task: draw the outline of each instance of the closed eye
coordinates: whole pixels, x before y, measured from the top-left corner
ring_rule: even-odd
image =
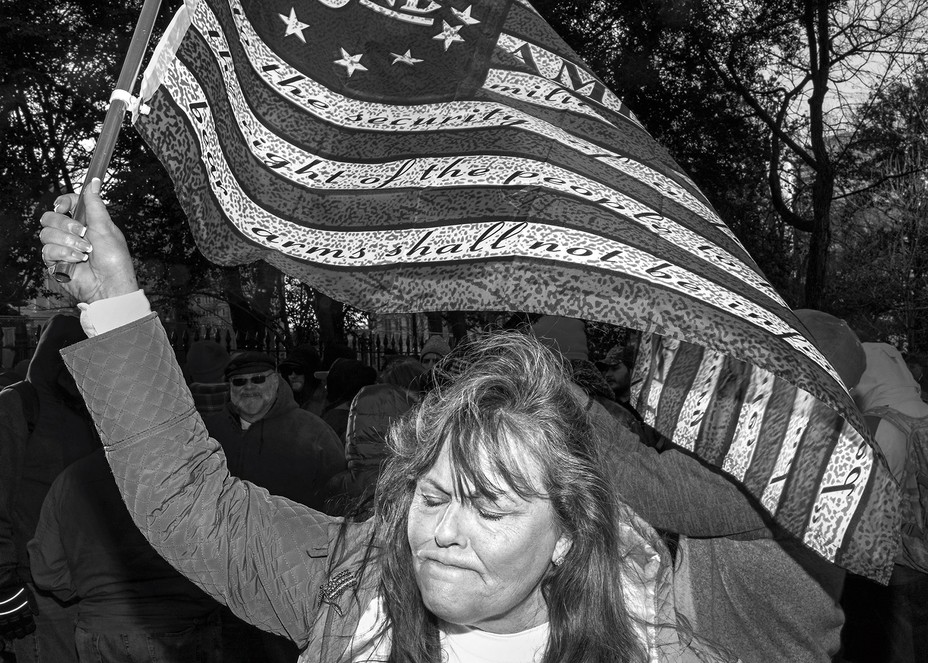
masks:
[[[433,495],[428,494],[420,493],[421,500],[426,507],[433,508],[440,506],[447,502],[447,498],[443,496]]]

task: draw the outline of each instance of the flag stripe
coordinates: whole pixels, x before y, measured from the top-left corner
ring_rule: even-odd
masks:
[[[685,398],[691,389],[699,367],[698,353],[689,353],[684,350],[688,347],[682,343],[676,347],[672,344],[668,344],[668,352],[662,356],[660,369],[666,376],[663,381],[662,395],[654,417],[654,421],[659,430],[665,430],[674,431],[674,439],[676,435],[675,430],[685,403]]]
[[[783,442],[786,438],[791,408],[796,398],[796,389],[791,385],[781,380],[775,382],[773,391],[765,412],[759,436],[751,463],[743,477],[743,484],[754,494],[761,497],[769,484],[769,480],[774,474],[774,470]]]
[[[560,92],[556,95],[558,107],[572,109],[578,100],[566,93],[574,91],[566,89],[564,83],[570,83],[572,89],[593,91],[602,107],[597,110],[585,103],[586,109],[578,112],[593,113],[594,118],[604,114],[608,122],[617,123],[628,131],[648,136],[640,122],[620,99],[598,81],[595,76],[584,68],[577,67],[570,58],[556,53],[541,46],[537,40],[523,36],[504,32],[497,43],[497,49],[513,57],[526,68],[526,73],[538,72],[550,87],[542,88],[538,77],[532,76],[536,81],[519,86],[526,90],[533,90],[534,94],[526,96],[526,100],[538,102],[544,101],[551,107],[552,92]],[[493,78],[488,78],[484,86],[492,90],[496,83]],[[497,70],[498,75],[504,74]]]
[[[797,453],[798,458],[791,467],[791,474],[778,508],[779,522],[792,531],[803,531],[810,525],[813,509],[809,509],[809,505],[813,504],[821,481],[825,473],[830,455],[840,456],[847,453],[847,447],[838,445],[838,437],[841,431],[839,418],[832,412],[815,405],[812,410],[809,423],[800,441]]]
[[[738,480],[743,480],[753,459],[754,452],[760,437],[766,409],[772,396],[775,379],[773,375],[765,371],[752,371],[748,385],[747,394],[731,442],[721,467]]]
[[[778,510],[783,492],[799,448],[800,442],[808,426],[815,403],[813,398],[808,394],[798,391],[790,413],[790,420],[786,436],[782,442],[781,449],[767,487],[762,494],[762,504],[773,513]]]
[[[720,353],[710,353],[708,360],[699,362],[699,368],[692,387],[686,396],[686,401],[681,412],[680,419],[675,427],[673,439],[678,444],[690,450],[695,450],[697,443],[701,436],[701,428],[713,395],[717,387],[724,363],[724,356]]]

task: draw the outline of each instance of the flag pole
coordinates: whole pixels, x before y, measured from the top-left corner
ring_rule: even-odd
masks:
[[[126,111],[132,100],[132,93],[154,26],[160,8],[161,0],[145,0],[114,90],[111,96],[109,105],[100,134],[97,140],[91,160],[83,182],[80,196],[73,212],[74,218],[82,222],[84,212],[83,195],[93,178],[103,179],[111,159]],[[66,283],[70,281],[76,263],[59,262],[54,265],[53,276],[58,283]]]

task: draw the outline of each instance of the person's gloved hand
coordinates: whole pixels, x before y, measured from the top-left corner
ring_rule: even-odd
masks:
[[[25,585],[14,585],[0,588],[0,637],[10,640],[21,638],[35,631],[34,615],[38,613],[34,599],[30,590]]]

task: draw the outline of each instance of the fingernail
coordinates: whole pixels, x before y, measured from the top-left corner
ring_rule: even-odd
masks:
[[[65,204],[62,200],[61,202],[57,202],[54,207],[54,212],[61,214],[65,212],[66,208]]]
[[[102,184],[101,179],[95,176],[91,181],[90,186],[91,192],[95,194],[99,194]]]
[[[82,262],[84,262],[88,260],[89,258],[89,254],[85,253],[82,257]]]
[[[83,241],[77,244],[77,249],[85,253],[90,253],[93,249],[92,245],[89,242]]]
[[[81,238],[84,238],[86,234],[88,227],[85,225],[81,225],[79,230],[78,233]]]

